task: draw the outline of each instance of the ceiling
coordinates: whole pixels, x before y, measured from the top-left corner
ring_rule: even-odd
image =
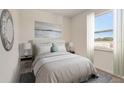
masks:
[[[72,17],[85,11],[87,10],[85,9],[47,9],[46,11],[56,14],[68,17]]]

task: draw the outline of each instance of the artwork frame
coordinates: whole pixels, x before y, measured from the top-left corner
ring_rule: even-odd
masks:
[[[10,51],[12,49],[14,42],[14,31],[13,20],[10,12],[8,11],[10,10],[4,9],[3,9],[1,13],[0,20],[0,33],[3,46],[6,51]]]
[[[61,25],[54,24],[46,22],[35,21],[35,38],[47,38],[58,39],[62,37],[62,30]]]

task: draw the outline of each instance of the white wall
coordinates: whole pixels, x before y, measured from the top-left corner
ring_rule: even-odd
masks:
[[[72,27],[71,25],[72,28],[71,33],[72,31],[71,35],[71,39],[74,44],[75,50],[77,54],[84,56],[86,56],[86,50],[87,44],[86,33],[87,35],[86,30],[86,21],[85,14],[82,14],[78,15],[72,18]]]
[[[18,39],[19,25],[19,21],[18,14],[17,10],[10,10],[13,20],[14,26],[14,43],[13,47],[9,52],[5,51],[5,50],[2,44],[1,39],[0,40],[0,82],[16,82],[16,81],[18,74]],[[0,13],[1,15],[1,11]]]
[[[86,15],[91,12],[94,11],[96,14],[102,12],[106,10],[89,10],[91,11],[87,11],[83,13],[73,17],[72,20],[72,30],[71,30],[72,32],[71,39],[75,46],[75,50],[77,54],[84,56],[86,56],[87,44],[87,39],[86,35],[87,37],[87,31],[86,33],[87,29],[86,31],[87,28],[86,23],[87,25],[86,20]],[[112,73],[113,71],[113,54],[112,52],[108,52],[98,51],[95,50],[94,61],[95,59],[94,63],[96,66],[102,69]]]
[[[62,27],[63,31],[62,35],[63,33],[62,39],[64,39],[68,41],[70,33],[69,35],[69,26],[68,28],[69,24],[69,19],[66,18],[59,15],[54,14],[47,12],[43,10],[19,10],[20,18],[20,27],[21,31],[19,33],[19,42],[26,42],[26,41],[34,39],[34,22],[37,21],[46,22],[59,25]],[[64,32],[65,31],[67,32]]]
[[[71,18],[65,17],[63,17],[63,36],[62,34],[63,37],[62,38],[66,41],[71,41]]]
[[[95,66],[103,70],[108,72],[113,73],[113,52],[111,51],[105,51],[95,50],[94,60]]]

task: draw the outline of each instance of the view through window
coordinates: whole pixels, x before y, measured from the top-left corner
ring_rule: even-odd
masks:
[[[106,48],[111,48],[112,50],[113,46],[113,12],[111,11],[108,12],[101,15],[96,16],[95,19],[95,47]]]

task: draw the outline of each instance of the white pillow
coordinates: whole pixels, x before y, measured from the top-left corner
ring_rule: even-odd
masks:
[[[66,52],[65,42],[58,42],[56,43],[55,43],[58,49],[58,51],[62,52]]]
[[[51,48],[52,44],[50,43],[39,43],[41,44],[36,44],[35,47],[35,55],[43,54],[50,53],[51,52]]]

